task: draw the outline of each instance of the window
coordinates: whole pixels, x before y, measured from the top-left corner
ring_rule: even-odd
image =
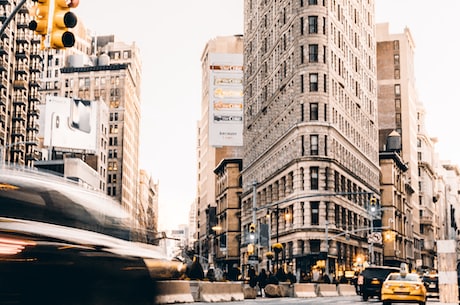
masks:
[[[308,4],[311,5],[317,5],[317,3],[318,5],[317,0],[308,0]]]
[[[400,96],[401,94],[401,89],[399,84],[396,84],[394,87],[394,91],[396,96]]]
[[[315,201],[310,203],[311,221],[311,225],[319,225],[319,202]]]
[[[309,47],[309,62],[318,62],[318,45],[316,44],[310,44]]]
[[[300,35],[303,35],[304,33],[304,19],[302,16],[300,19]]]
[[[114,134],[118,133],[118,125],[116,124],[112,125],[111,126],[110,124],[109,133]]]
[[[319,183],[318,176],[319,168],[317,167],[310,167],[310,186],[311,190],[318,190],[319,188]]]
[[[399,66],[400,64],[400,58],[399,54],[394,54],[394,64],[395,66]]]
[[[321,241],[319,240],[310,240],[310,252],[313,253],[320,253],[320,247]]]
[[[319,154],[318,147],[318,135],[310,135],[310,155],[317,155]]]
[[[302,46],[304,45],[300,46],[300,63],[303,64],[304,62],[304,46]]]
[[[316,16],[309,16],[308,19],[309,33],[312,34],[318,33],[318,17]]]
[[[319,117],[319,108],[318,103],[310,103],[310,121],[317,121]]]
[[[300,75],[300,92],[303,93],[304,93],[304,75],[302,75],[304,74]]]
[[[309,75],[310,81],[310,91],[313,92],[317,92],[318,90],[318,74],[316,73],[312,73]]]

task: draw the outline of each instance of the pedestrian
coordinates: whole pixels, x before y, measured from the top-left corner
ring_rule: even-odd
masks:
[[[272,284],[277,285],[279,284],[279,280],[275,274],[271,272],[270,273],[269,271],[268,276],[267,284]]]
[[[293,271],[289,271],[286,276],[287,278],[287,282],[288,280],[291,284],[295,284],[297,281],[296,276],[291,272]]]
[[[216,280],[215,270],[213,266],[211,265],[208,270],[206,276],[207,279],[211,282],[217,281]]]
[[[187,270],[187,274],[190,279],[193,280],[203,280],[204,278],[204,272],[202,267],[199,261],[195,255],[189,270]]]
[[[260,295],[263,297],[265,297],[265,293],[264,289],[267,284],[268,278],[268,276],[265,269],[262,269],[258,276],[257,277],[257,283],[259,287],[260,291]]]
[[[231,281],[236,281],[238,280],[241,273],[237,265],[238,264],[233,264],[233,265],[230,269],[228,273],[228,279]]]
[[[248,271],[249,282],[249,286],[252,288],[254,288],[257,284],[257,277],[256,272],[254,266],[251,265]]]

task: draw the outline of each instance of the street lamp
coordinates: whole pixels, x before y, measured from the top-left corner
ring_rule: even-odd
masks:
[[[217,267],[215,263],[216,258],[217,254],[216,247],[217,249],[216,242],[217,236],[216,236],[222,229],[222,227],[218,225],[216,225],[212,227],[212,229],[214,232],[212,242],[213,240],[212,250],[212,254],[210,263],[214,264],[214,267]]]

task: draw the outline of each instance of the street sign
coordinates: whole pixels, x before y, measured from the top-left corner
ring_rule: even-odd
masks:
[[[382,236],[381,232],[373,232],[370,234],[368,234],[368,243],[374,243],[382,244]]]

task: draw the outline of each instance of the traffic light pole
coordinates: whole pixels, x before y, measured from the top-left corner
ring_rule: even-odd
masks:
[[[21,0],[21,2],[14,8],[12,12],[6,19],[3,23],[2,26],[0,30],[0,35],[2,35],[9,24],[16,14],[26,2],[28,0]]]

